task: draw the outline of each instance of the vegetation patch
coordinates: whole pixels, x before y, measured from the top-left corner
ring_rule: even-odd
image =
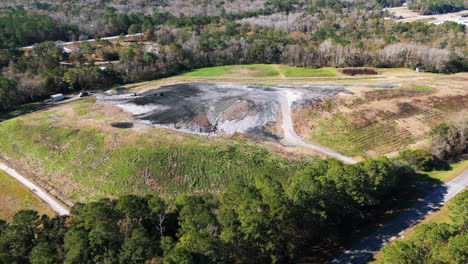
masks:
[[[387,123],[383,123],[373,122],[362,127],[356,125],[355,118],[347,114],[335,113],[328,118],[321,120],[311,128],[311,138],[313,141],[336,150],[345,155],[354,156],[362,155],[370,151],[382,154],[391,149],[398,149],[414,141],[408,134],[399,131],[393,122]]]
[[[406,88],[411,90],[426,91],[434,91],[434,89],[426,86],[420,85],[412,85],[408,88]]]
[[[0,219],[11,219],[14,214],[19,210],[35,210],[42,214],[46,214],[51,216],[55,214],[45,203],[33,194],[25,187],[13,178],[2,171],[0,171]]]
[[[337,72],[335,68],[319,68],[315,69],[307,68],[293,67],[284,65],[280,65],[279,64],[278,69],[285,77],[329,77],[336,76]]]
[[[377,70],[369,68],[347,68],[339,70],[344,74],[352,76],[359,75],[378,75],[379,73]]]
[[[417,97],[425,95],[430,94],[433,89],[426,87],[428,88],[421,86],[416,86],[416,88],[411,87],[407,88],[403,88],[395,89],[396,88],[388,89],[378,89],[367,92],[366,91],[365,98],[368,100],[372,101],[388,99],[400,98],[404,97],[405,98]]]
[[[453,164],[450,165],[451,168],[448,170],[436,170],[423,173],[425,174],[429,177],[435,179],[445,182],[447,182],[451,180],[462,173],[466,170],[468,170],[468,160],[466,160]]]

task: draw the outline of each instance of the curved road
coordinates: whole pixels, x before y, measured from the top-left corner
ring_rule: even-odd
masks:
[[[79,44],[83,42],[95,42],[95,39],[89,39],[87,40],[76,41],[66,42],[62,43],[63,46],[71,45],[75,44]],[[143,36],[145,34],[141,33],[136,33],[138,34],[129,34],[124,36],[124,38],[127,38],[139,36]],[[118,39],[121,37],[119,36],[112,36],[110,37],[106,37],[100,39],[102,40],[111,40]],[[33,49],[36,44],[37,46],[37,43],[30,46],[23,47],[20,49],[24,50],[28,50]]]
[[[359,264],[363,263],[381,249],[385,243],[391,241],[404,231],[416,224],[428,214],[438,208],[454,196],[464,190],[468,185],[468,169],[453,180],[436,188],[433,192],[428,195],[422,200],[418,202],[410,209],[404,212],[360,242],[330,263],[336,264],[340,263]]]
[[[288,144],[286,145],[298,146],[310,149],[327,155],[342,161],[349,164],[354,164],[358,162],[353,159],[340,154],[333,151],[329,149],[308,143],[302,140],[297,134],[294,129],[291,112],[293,102],[300,98],[300,92],[287,89],[283,89],[278,96],[280,101],[282,112],[282,127],[284,134],[283,144],[284,143]]]
[[[34,183],[23,176],[17,172],[17,171],[0,161],[0,169],[8,174],[17,180],[43,201],[50,206],[50,208],[56,212],[60,215],[69,215],[69,210],[56,201],[52,196]]]

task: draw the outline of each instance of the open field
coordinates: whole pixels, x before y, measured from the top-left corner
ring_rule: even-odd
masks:
[[[33,194],[26,188],[14,179],[6,174],[2,171],[0,171],[0,219],[11,219],[15,212],[19,210],[25,210],[29,209],[38,211],[41,214],[46,214],[52,216],[55,214],[47,205]]]
[[[181,75],[187,77],[255,77],[259,78],[264,77],[268,78],[269,77],[330,77],[339,75],[335,68],[322,68],[314,69],[294,67],[282,65],[251,64],[253,65],[236,65],[205,68],[194,70]]]

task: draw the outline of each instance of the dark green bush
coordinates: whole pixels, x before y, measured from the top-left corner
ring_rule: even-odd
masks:
[[[429,171],[433,169],[436,165],[437,161],[435,157],[429,152],[425,150],[413,150],[409,149],[403,151],[399,153],[399,158],[405,161],[416,170]]]

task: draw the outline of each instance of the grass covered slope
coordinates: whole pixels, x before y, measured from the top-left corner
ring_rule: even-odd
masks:
[[[311,142],[328,147],[344,155],[351,156],[373,156],[396,153],[415,144],[419,146],[426,144],[427,135],[431,128],[440,123],[455,121],[466,118],[468,95],[465,84],[468,79],[466,74],[461,74],[457,76],[425,74],[413,75],[404,71],[398,72],[384,72],[384,77],[378,81],[374,80],[368,84],[362,81],[349,88],[354,94],[350,95],[342,94],[323,102],[302,107],[295,114],[294,120],[297,132],[305,139]],[[392,88],[388,88],[382,84],[397,85]],[[376,85],[372,89],[370,85]]]
[[[22,210],[35,210],[42,214],[46,214],[51,216],[55,214],[46,204],[33,194],[29,190],[14,179],[2,171],[0,171],[0,219],[10,219],[17,211]]]
[[[332,68],[319,68],[317,69],[294,67],[283,65],[279,65],[255,64],[250,65],[235,65],[204,68],[194,70],[181,75],[187,77],[256,77],[260,78],[265,77],[331,77],[337,75],[336,69]]]
[[[195,193],[209,191],[217,192],[223,190],[226,185],[236,180],[249,181],[256,175],[266,174],[279,179],[292,175],[294,166],[285,161],[270,154],[265,149],[232,139],[195,136],[137,124],[133,129],[121,129],[112,127],[110,123],[116,121],[131,121],[130,116],[113,106],[96,105],[89,99],[57,107],[0,123],[0,142],[14,142],[0,145],[0,152],[14,159],[25,169],[35,172],[40,182],[45,182],[56,190],[63,197],[68,197],[73,201],[92,200],[96,197],[116,196],[131,193],[137,194],[156,193],[163,195],[171,195],[181,193]]]

